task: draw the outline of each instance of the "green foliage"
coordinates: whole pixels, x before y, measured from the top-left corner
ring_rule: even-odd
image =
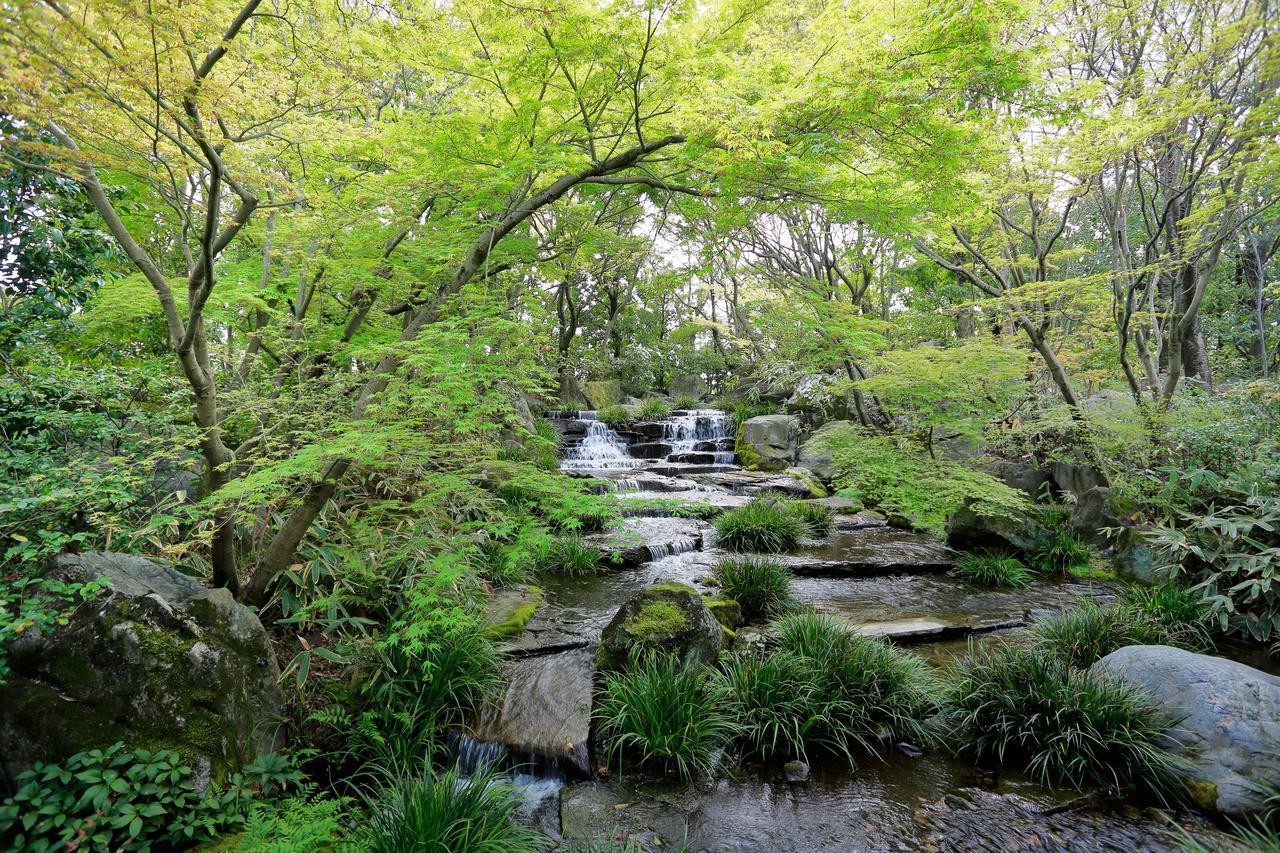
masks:
[[[469,853],[524,853],[546,849],[550,845],[544,835],[519,823],[518,812],[521,802],[518,792],[492,773],[484,771],[465,779],[455,767],[439,775],[399,780],[369,800],[369,823],[358,834],[358,841],[371,853],[415,853],[419,851],[454,851]]]
[[[829,733],[837,724],[828,718],[821,673],[811,660],[789,652],[761,653],[752,650],[724,655],[717,678],[723,687],[725,712],[736,724],[738,732],[734,742],[746,753],[767,759],[776,755],[804,756],[811,745],[829,746],[837,752],[843,748],[842,742],[828,742]]]
[[[1247,495],[1225,491],[1223,506],[1212,506],[1204,512],[1182,512],[1180,526],[1160,526],[1150,535],[1150,541],[1164,567],[1174,575],[1186,579],[1202,592],[1220,629],[1257,641],[1268,641],[1280,637],[1280,491]]]
[[[1149,700],[1133,688],[1075,669],[1059,657],[1016,646],[1002,646],[990,651],[971,650],[968,657],[957,661],[953,674],[954,688],[950,713],[957,747],[976,757],[1020,762],[1039,783],[1081,790],[1095,785],[1123,795],[1138,792],[1166,800],[1180,798],[1185,788],[1183,777],[1190,765],[1161,746],[1163,733],[1170,723]]]
[[[34,632],[37,636],[67,624],[72,614],[79,605],[98,596],[108,585],[103,579],[86,583],[69,583],[40,576],[22,577],[0,576],[0,686],[5,683],[9,670],[6,658],[9,645],[25,632]]]
[[[742,423],[754,417],[779,413],[780,406],[772,402],[755,397],[735,402],[731,410],[733,431],[737,429]]]
[[[794,549],[799,545],[807,530],[806,523],[783,502],[767,498],[757,497],[744,506],[728,510],[715,519],[713,523],[717,532],[717,544],[730,550],[743,552],[778,553]]]
[[[896,648],[882,639],[860,636],[833,618],[815,613],[795,613],[776,622],[781,649],[804,661],[815,689],[808,706],[817,708],[821,719],[812,728],[807,740],[849,756],[856,751],[877,752],[888,744],[904,739],[924,743],[931,739],[924,722],[940,709],[941,691],[922,659]]]
[[[650,767],[687,779],[712,771],[721,747],[734,731],[734,726],[726,712],[718,685],[703,668],[684,664],[672,656],[659,653],[640,655],[624,672],[606,672],[596,711],[602,732],[607,740],[609,760],[622,766],[625,762]]]
[[[671,409],[666,401],[660,398],[648,398],[639,407],[637,411],[638,418],[645,420],[659,420],[670,416]]]
[[[1070,666],[1084,668],[1112,652],[1129,645],[1167,645],[1202,652],[1212,647],[1212,639],[1207,627],[1210,616],[1209,608],[1196,592],[1170,584],[1150,588],[1134,587],[1127,590],[1118,602],[1106,608],[1085,600],[1079,606],[1041,619],[1032,628],[1031,635],[1037,648],[1062,660]]]
[[[172,751],[126,750],[121,742],[106,748],[77,753],[61,764],[41,763],[17,776],[18,791],[0,805],[0,843],[13,850],[49,851],[80,848],[149,850],[155,845],[164,848],[187,846],[241,825],[256,792],[296,784],[301,776],[286,763],[269,757],[258,759],[230,778],[225,789],[213,788],[202,796],[195,788],[192,768]]]
[[[834,526],[834,514],[828,506],[812,501],[799,500],[788,502],[788,507],[805,525],[811,537],[821,538],[830,534]]]
[[[547,543],[539,561],[539,567],[543,570],[572,577],[596,574],[604,569],[604,558],[599,548],[584,542],[580,537],[564,536],[552,540]]]
[[[1040,572],[1065,574],[1074,569],[1088,566],[1093,555],[1092,551],[1080,536],[1070,527],[1070,511],[1060,507],[1040,507],[1038,515],[1041,530],[1026,555],[1031,567]]]
[[[770,617],[780,614],[791,605],[792,599],[790,591],[791,573],[785,565],[775,560],[752,557],[722,559],[714,568],[714,575],[723,594],[738,602],[747,618]]]
[[[969,501],[981,515],[1006,516],[1026,509],[1028,503],[1023,495],[991,476],[944,460],[935,460],[908,447],[903,447],[888,437],[871,434],[859,427],[852,427],[829,430],[812,441],[831,456],[835,474],[833,480],[841,495],[888,512],[900,513],[911,518],[918,527],[937,532],[942,532],[948,517]]]
[[[290,797],[281,801],[268,803],[256,802],[251,808],[241,832],[201,850],[211,853],[323,853],[338,846],[351,819],[351,800],[328,798],[316,795]]]
[[[691,411],[699,409],[701,405],[701,401],[696,396],[682,396],[675,399],[672,404],[671,409],[679,411]]]
[[[635,417],[629,409],[625,406],[618,404],[605,407],[597,412],[597,418],[598,420],[612,427],[621,426],[628,424],[634,421]]]
[[[967,553],[960,556],[949,574],[983,586],[1025,588],[1032,584],[1034,576],[1018,559],[1009,555],[996,552],[987,551],[976,553]]]

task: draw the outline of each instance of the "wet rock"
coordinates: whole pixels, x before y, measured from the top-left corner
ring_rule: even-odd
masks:
[[[858,529],[840,528],[820,544],[806,548],[798,553],[778,557],[794,574],[815,577],[859,577],[889,574],[943,573],[954,565],[954,553],[945,545],[925,536],[880,525]]]
[[[802,466],[794,466],[787,469],[785,473],[793,477],[803,485],[807,492],[804,497],[819,499],[828,497],[828,492],[822,483],[812,471]]]
[[[777,493],[797,497],[811,497],[811,486],[790,473],[772,473],[760,471],[725,470],[701,474],[696,478],[701,483],[725,490],[735,495],[753,496],[768,493]]]
[[[673,582],[660,582],[627,600],[601,634],[599,660],[603,669],[625,669],[632,654],[648,651],[659,651],[672,654],[689,663],[709,663],[714,661],[723,647],[725,635],[721,625],[701,595],[693,587]]]
[[[1228,815],[1242,815],[1262,810],[1266,795],[1258,784],[1280,785],[1280,767],[1276,761],[1276,749],[1280,742],[1280,678],[1237,662],[1165,646],[1127,646],[1094,663],[1093,671],[1118,678],[1145,691],[1176,724],[1167,734],[1168,743],[1187,757],[1194,765],[1192,777],[1203,784],[1204,805]]]
[[[718,596],[705,596],[706,603],[711,612],[723,627],[732,631],[744,623],[744,619],[741,605],[734,599],[722,595]]]
[[[672,554],[692,550],[698,547],[702,540],[703,525],[696,520],[685,518],[640,516],[626,518],[607,532],[584,537],[584,541],[597,547],[602,551],[605,566],[615,568],[633,568],[643,563]]]
[[[539,587],[521,584],[496,590],[490,594],[486,602],[483,618],[488,635],[496,638],[519,635],[533,616],[542,600],[542,591]]]
[[[799,419],[791,415],[765,415],[748,419],[739,426],[736,442],[736,453],[745,467],[757,470],[781,471],[793,465],[795,461],[799,431]]]
[[[560,793],[560,831],[563,841],[575,849],[583,845],[591,845],[593,849],[635,849],[646,850],[680,849],[688,837],[690,820],[697,810],[699,801],[695,792],[682,787],[632,783],[629,779],[606,785],[585,783],[564,787]]]
[[[795,783],[808,781],[811,772],[809,765],[802,761],[798,760],[793,760],[786,763],[783,767],[784,775],[787,781]]]
[[[589,745],[595,653],[588,648],[514,661],[506,666],[507,686],[500,701],[484,709],[475,728],[475,738],[486,742],[501,744],[513,752],[551,759],[582,778],[590,777]]]
[[[67,582],[106,581],[110,589],[77,609],[68,624],[43,637],[29,631],[10,646],[9,660],[14,673],[0,689],[0,770],[9,780],[38,760],[49,761],[119,741],[173,749],[193,764],[197,779],[204,784],[281,745],[279,719],[284,705],[277,662],[266,634],[256,615],[233,600],[227,589],[207,589],[199,581],[135,555],[93,552],[55,557],[46,576]]]
[[[588,381],[583,386],[583,391],[592,408],[598,410],[620,403],[623,395],[620,381],[616,379]]]
[[[797,458],[797,463],[813,472],[816,476],[829,483],[835,475],[835,467],[825,440],[834,434],[856,426],[851,420],[837,420],[825,424],[817,430],[800,446]]]

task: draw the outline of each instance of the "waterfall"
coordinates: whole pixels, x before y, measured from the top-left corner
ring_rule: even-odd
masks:
[[[456,757],[459,770],[468,777],[475,773],[490,769],[502,772],[506,782],[519,791],[522,797],[524,811],[530,815],[545,801],[556,794],[566,783],[566,775],[559,762],[526,755],[521,762],[502,744],[483,741],[455,731],[446,735],[446,745]]]
[[[589,414],[595,416],[594,412],[579,412],[579,418],[588,422],[584,437],[579,445],[569,450],[561,464],[561,470],[571,471],[614,470],[628,469],[638,467],[643,461],[631,457],[626,444],[620,436],[606,424],[597,420],[585,418]]]
[[[658,560],[670,556],[687,553],[697,550],[698,544],[694,538],[682,538],[672,542],[651,544],[645,545],[651,561]]]
[[[672,453],[684,453],[693,452],[698,443],[726,438],[729,417],[725,412],[717,410],[692,410],[674,416],[663,423],[663,442],[672,446]]]

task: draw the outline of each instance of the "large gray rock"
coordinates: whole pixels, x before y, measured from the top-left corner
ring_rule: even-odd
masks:
[[[971,502],[967,502],[948,519],[946,529],[947,543],[954,547],[964,549],[997,548],[1011,548],[1018,551],[1029,551],[1037,546],[1044,535],[1044,530],[1029,512],[1017,512],[1010,516],[985,514],[975,509]]]
[[[855,426],[850,420],[838,420],[825,424],[811,435],[799,448],[797,460],[799,465],[809,470],[829,484],[836,473],[828,445],[828,440],[832,435]]]
[[[1070,492],[1078,497],[1091,489],[1099,487],[1108,487],[1110,484],[1105,474],[1090,466],[1064,461],[1056,461],[1052,463],[1051,476],[1054,486],[1061,492]]]
[[[748,419],[739,426],[736,441],[736,451],[740,460],[745,467],[760,470],[784,470],[794,464],[800,427],[799,419],[792,415],[765,415]]]
[[[550,655],[514,660],[506,666],[507,687],[500,701],[484,708],[474,734],[478,739],[503,745],[518,755],[529,755],[550,759],[583,778],[590,777],[589,746],[594,668],[594,653],[589,649],[578,649]]]
[[[593,409],[599,410],[620,403],[623,397],[621,382],[617,379],[589,381],[583,384],[583,390]]]
[[[135,555],[91,552],[80,555],[61,555],[52,561],[45,575],[66,582],[106,581],[110,589],[76,609],[69,622],[43,637],[27,632],[8,650],[12,674],[0,690],[0,771],[11,785],[14,776],[38,760],[49,761],[122,740],[131,745],[171,748],[191,762],[201,785],[280,745],[279,721],[284,705],[277,662],[266,633],[255,614],[234,601],[226,589],[208,589],[194,579]]]
[[[685,375],[677,375],[670,378],[667,385],[670,396],[674,398],[691,397],[700,399],[706,396],[709,390],[705,381],[698,374],[689,374]]]
[[[1006,485],[1023,492],[1034,499],[1041,496],[1045,486],[1051,482],[1051,472],[1043,467],[1028,463],[1003,460],[993,460],[986,465],[987,470]]]
[[[712,663],[723,647],[724,636],[722,627],[698,591],[690,586],[669,581],[661,581],[627,600],[602,632],[598,661],[603,669],[625,669],[633,654],[654,651],[673,654],[688,663]]]
[[[1261,810],[1265,797],[1259,783],[1280,784],[1280,679],[1240,663],[1166,646],[1127,646],[1094,663],[1093,672],[1116,677],[1146,692],[1176,724],[1167,735],[1169,745],[1193,761],[1194,792],[1203,805],[1229,815],[1242,815]]]

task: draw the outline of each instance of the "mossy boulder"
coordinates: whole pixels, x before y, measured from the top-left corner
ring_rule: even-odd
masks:
[[[740,424],[736,437],[735,450],[743,466],[754,470],[775,471],[784,471],[795,463],[800,424],[799,419],[792,415],[765,415],[747,419]]]
[[[80,606],[65,625],[44,636],[24,635],[8,649],[12,674],[0,690],[0,781],[11,786],[15,776],[39,760],[50,761],[122,740],[131,746],[174,749],[192,764],[199,785],[219,778],[257,756],[282,746],[280,723],[284,702],[278,665],[266,633],[256,615],[235,601],[226,589],[208,589],[194,579],[134,555],[94,552],[55,557],[45,574],[67,582],[106,581],[107,591]]]
[[[705,596],[706,603],[711,612],[724,628],[732,631],[744,624],[745,621],[740,603],[733,599],[726,596]]]
[[[602,633],[598,661],[602,669],[620,669],[625,667],[635,654],[658,651],[673,654],[690,663],[709,663],[714,661],[723,647],[724,635],[721,624],[704,599],[693,587],[673,582],[660,582],[630,598],[620,609]]]
[[[583,390],[587,399],[595,410],[600,410],[621,403],[623,396],[621,382],[616,379],[589,381],[583,384]]]
[[[486,634],[493,638],[518,636],[532,618],[542,601],[543,595],[541,588],[531,585],[517,585],[496,590],[489,596],[483,616],[486,627]]]

